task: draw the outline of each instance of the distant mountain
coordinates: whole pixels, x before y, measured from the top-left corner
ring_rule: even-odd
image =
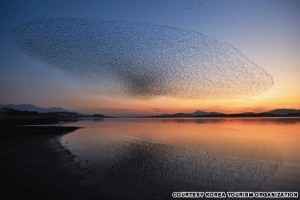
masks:
[[[71,112],[62,108],[58,107],[43,108],[30,104],[5,104],[7,105],[0,104],[0,108],[11,108],[15,110],[24,111],[32,111],[42,113],[59,112]]]
[[[275,109],[277,110],[273,110],[266,113],[271,113],[277,115],[287,115],[296,114],[300,114],[300,110],[292,109]]]
[[[215,115],[222,114],[224,113],[213,112],[209,112],[199,111],[195,111],[197,112],[189,113],[189,115],[196,116],[200,116],[211,115]]]
[[[191,113],[186,113],[166,114],[153,116],[149,116],[151,119],[151,117],[158,118],[167,118],[194,117],[280,117],[284,116],[288,117],[291,116],[300,117],[300,110],[292,109],[278,109],[270,111],[258,113],[250,112],[239,113],[231,114],[227,114],[216,112],[212,112],[198,111]]]
[[[151,116],[149,117],[157,117],[168,118],[172,118],[189,117],[206,117],[206,116],[210,117],[214,117],[221,116],[225,115],[225,114],[217,112],[210,112],[200,111],[196,111],[192,113],[181,113],[171,114],[167,114],[165,113],[161,115]]]

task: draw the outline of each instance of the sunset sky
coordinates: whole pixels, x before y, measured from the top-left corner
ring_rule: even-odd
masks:
[[[296,0],[230,0],[226,1],[184,0],[153,0],[149,1],[131,0],[84,1],[76,0],[61,0],[45,1],[35,0],[19,1],[1,0],[0,6],[0,104],[17,104],[28,103],[43,107],[62,107],[68,110],[84,113],[100,113],[108,115],[123,116],[142,115],[183,112],[193,112],[197,110],[212,111],[218,111],[227,113],[244,112],[257,112],[280,108],[291,108],[300,109],[300,1]],[[87,18],[103,20],[122,20],[144,22],[177,27],[201,33],[211,38],[233,45],[260,67],[273,77],[274,84],[269,90],[258,95],[244,97],[208,99],[191,99],[161,96],[146,99],[136,98],[126,98],[96,93],[82,84],[67,73],[31,57],[19,50],[9,32],[20,24],[38,19],[47,19],[49,18]]]

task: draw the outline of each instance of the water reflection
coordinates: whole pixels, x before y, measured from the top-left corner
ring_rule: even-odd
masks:
[[[300,123],[300,118],[298,117],[265,117],[261,118],[253,117],[237,118],[231,117],[233,118],[169,118],[147,119],[150,120],[159,120],[165,122],[170,122],[175,123],[173,122],[182,123],[195,123],[206,124],[219,123],[238,122],[246,124],[249,123],[278,124],[295,124]]]
[[[63,137],[61,143],[67,147],[77,157],[77,161],[90,172],[90,183],[97,185],[104,181],[125,189],[135,187],[144,192],[154,191],[169,197],[171,191],[178,191],[231,190],[242,191],[286,189],[287,190],[297,190],[300,183],[300,147],[298,143],[300,136],[300,120],[292,117],[290,122],[286,119],[234,119],[110,119],[99,122],[91,121],[84,121],[76,122],[76,125],[86,127]]]
[[[128,187],[138,186],[147,189],[152,186],[161,188],[165,191],[172,190],[194,190],[198,189],[205,190],[239,190],[252,189],[250,190],[260,189],[262,185],[269,177],[273,176],[282,161],[256,159],[248,157],[243,157],[231,155],[224,155],[213,153],[197,151],[188,151],[185,149],[173,148],[166,145],[149,143],[144,142],[138,143],[129,143],[125,144],[120,148],[113,146],[107,147],[102,154],[109,154],[109,151],[122,150],[122,157],[114,157],[118,154],[106,159],[106,162],[100,162],[96,160],[92,160],[88,167],[93,169],[94,177],[104,177],[108,180],[117,180],[117,184]]]

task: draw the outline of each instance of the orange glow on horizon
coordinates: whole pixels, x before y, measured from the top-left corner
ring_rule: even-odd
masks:
[[[144,115],[157,115],[166,113],[170,114],[179,113],[190,113],[199,110],[210,112],[214,111],[217,112],[229,113],[252,112],[263,112],[275,109],[283,108],[300,109],[300,94],[298,98],[295,94],[294,97],[279,96],[276,98],[266,95],[260,95],[260,96],[248,98],[216,100],[181,99],[170,98],[166,97],[159,97],[147,100],[133,99],[130,100],[126,99],[104,98],[98,99],[97,97],[93,98],[89,98],[88,102],[83,105],[81,100],[80,104],[75,103],[71,106],[81,111],[92,113],[101,113],[112,114],[117,116],[141,114]],[[290,95],[293,96],[294,92]]]

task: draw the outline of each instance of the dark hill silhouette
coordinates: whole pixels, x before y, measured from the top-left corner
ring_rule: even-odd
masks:
[[[171,118],[190,117],[300,117],[300,110],[292,109],[276,109],[266,112],[257,113],[251,112],[236,113],[234,114],[228,114],[216,112],[212,112],[198,111],[191,113],[185,113],[167,114],[151,116],[147,116],[150,118]]]
[[[60,122],[73,121],[77,121],[80,119],[97,119],[97,120],[105,118],[113,118],[113,117],[100,114],[87,115],[79,114],[75,112],[53,112],[41,113],[34,111],[15,110],[15,109],[8,107],[0,107],[0,126],[22,125],[27,125],[48,124],[55,124]]]
[[[278,109],[267,112],[270,113],[278,115],[288,115],[300,113],[300,110],[292,109],[287,109],[281,108],[283,109]]]
[[[111,116],[107,116],[102,114],[96,114],[90,115],[86,114],[82,114],[72,111],[70,111],[60,107],[55,107],[45,108],[39,107],[35,105],[29,104],[0,104],[0,115],[13,116],[17,117],[24,116],[33,116],[33,115],[41,117],[49,116],[62,118],[63,117],[71,117],[76,118],[74,117],[99,118],[112,118]]]
[[[40,107],[30,104],[9,104],[3,105],[5,104],[0,104],[0,108],[10,108],[15,110],[24,111],[31,111],[41,113],[58,112],[71,112],[69,111],[59,107],[55,107],[45,108]]]
[[[222,114],[224,113],[214,112],[207,112],[201,111],[198,111],[191,113],[188,115],[199,116],[214,115]]]

